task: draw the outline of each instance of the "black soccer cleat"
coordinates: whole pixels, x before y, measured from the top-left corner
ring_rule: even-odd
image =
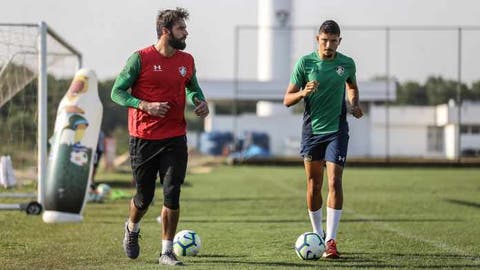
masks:
[[[128,228],[128,220],[125,224],[125,232],[123,242],[123,247],[126,255],[131,259],[136,259],[139,255],[140,251],[140,247],[138,241],[139,236],[140,238],[140,231],[136,232],[130,232]]]

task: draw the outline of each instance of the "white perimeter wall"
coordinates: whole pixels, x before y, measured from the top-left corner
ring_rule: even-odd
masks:
[[[383,106],[372,106],[370,110],[370,128],[371,132],[370,137],[370,155],[382,157],[387,155],[387,150],[389,156],[406,157],[423,157],[427,156],[432,157],[444,155],[443,152],[429,152],[427,148],[428,140],[428,126],[436,126],[436,116],[435,107],[415,106],[389,107],[388,114],[389,124],[387,127],[387,109]],[[387,138],[387,130],[389,135]]]

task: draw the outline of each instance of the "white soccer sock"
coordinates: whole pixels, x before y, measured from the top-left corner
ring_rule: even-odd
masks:
[[[162,250],[161,254],[164,254],[168,252],[172,252],[173,248],[173,241],[169,240],[162,240]]]
[[[323,238],[323,234],[324,234],[322,226],[322,208],[319,209],[315,211],[308,210],[309,215],[312,226],[313,231],[319,235]]]
[[[330,240],[331,239],[336,239],[336,236],[342,212],[342,209],[339,209],[339,210],[327,207],[326,228],[326,242]]]
[[[140,229],[140,223],[133,223],[129,218],[128,223],[128,230],[131,232],[138,232]]]

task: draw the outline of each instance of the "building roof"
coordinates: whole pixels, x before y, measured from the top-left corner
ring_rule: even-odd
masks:
[[[266,82],[250,80],[242,80],[237,83],[233,80],[200,80],[199,83],[208,99],[213,101],[228,100],[232,100],[236,98],[238,100],[260,100],[279,101],[283,100],[285,90],[287,86],[285,82],[273,81]],[[384,101],[388,100],[392,101],[396,100],[396,86],[394,81],[390,82],[389,93],[387,93],[387,83],[382,81],[370,81],[366,82],[358,82],[359,85],[360,99],[363,102]]]

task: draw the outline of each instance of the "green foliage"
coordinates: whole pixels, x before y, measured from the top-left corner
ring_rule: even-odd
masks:
[[[456,100],[457,92],[457,82],[452,80],[446,80],[441,77],[429,77],[425,84],[425,90],[427,95],[428,101],[428,105],[435,105],[447,103],[451,99]],[[462,84],[461,88],[466,88],[466,86]]]
[[[181,257],[189,269],[430,269],[480,269],[480,225],[480,217],[478,195],[478,181],[479,169],[405,169],[375,168],[368,169],[346,168],[343,182],[345,201],[337,239],[342,258],[338,260],[301,261],[295,254],[293,245],[298,235],[311,230],[305,203],[305,170],[301,167],[218,167],[208,174],[189,174],[182,189],[180,221],[177,230],[194,229],[202,239],[202,249],[197,257]],[[0,214],[0,224],[4,224],[0,232],[0,254],[3,269],[159,269],[158,260],[161,242],[161,227],[155,220],[162,208],[162,190],[158,186],[154,203],[149,209],[141,223],[141,254],[137,260],[128,259],[122,251],[123,226],[128,214],[129,198],[97,204],[87,204],[84,213],[84,221],[79,224],[44,224],[40,217],[28,216],[17,211],[5,211]],[[96,181],[108,184],[114,189],[133,195],[130,172],[119,174],[99,174]],[[326,195],[326,182],[322,193]],[[24,188],[20,192],[32,191]]]
[[[129,134],[126,125],[126,121],[124,125],[115,127],[113,130],[107,131],[111,134],[108,134],[112,136],[116,139],[116,153],[120,154],[128,152],[129,148],[128,149],[129,141]]]
[[[424,105],[428,104],[428,99],[427,94],[424,87],[419,84],[420,83],[414,82],[407,82],[403,84],[397,84],[397,104],[420,105]]]
[[[480,81],[477,81],[473,83],[471,88],[470,89],[470,93],[469,93],[471,96],[470,100],[480,101]]]
[[[402,83],[397,83],[397,99],[396,104],[409,105],[436,105],[448,103],[450,99],[457,100],[457,81],[444,79],[441,77],[429,77],[423,85],[417,82],[409,81]],[[478,81],[473,83],[471,88],[462,83],[460,86],[461,100],[480,101],[480,81]]]
[[[101,101],[103,105],[103,109],[102,130],[107,134],[111,134],[118,129],[123,129],[126,133],[127,127],[127,108],[120,106],[112,101],[110,97],[112,88],[114,83],[113,78],[108,80],[100,81],[98,84],[99,96]]]
[[[0,154],[11,154],[13,149],[18,152],[23,151],[32,151],[32,148],[35,149],[37,137],[37,125],[38,121],[37,102],[37,98],[38,94],[36,81],[27,85],[24,90],[18,93],[0,109],[0,121],[3,127],[0,131],[0,140],[4,143],[0,149]],[[68,89],[72,78],[64,79],[57,79],[49,75],[47,79],[48,88],[47,103],[48,101],[47,112],[48,136],[52,135],[58,104]]]

